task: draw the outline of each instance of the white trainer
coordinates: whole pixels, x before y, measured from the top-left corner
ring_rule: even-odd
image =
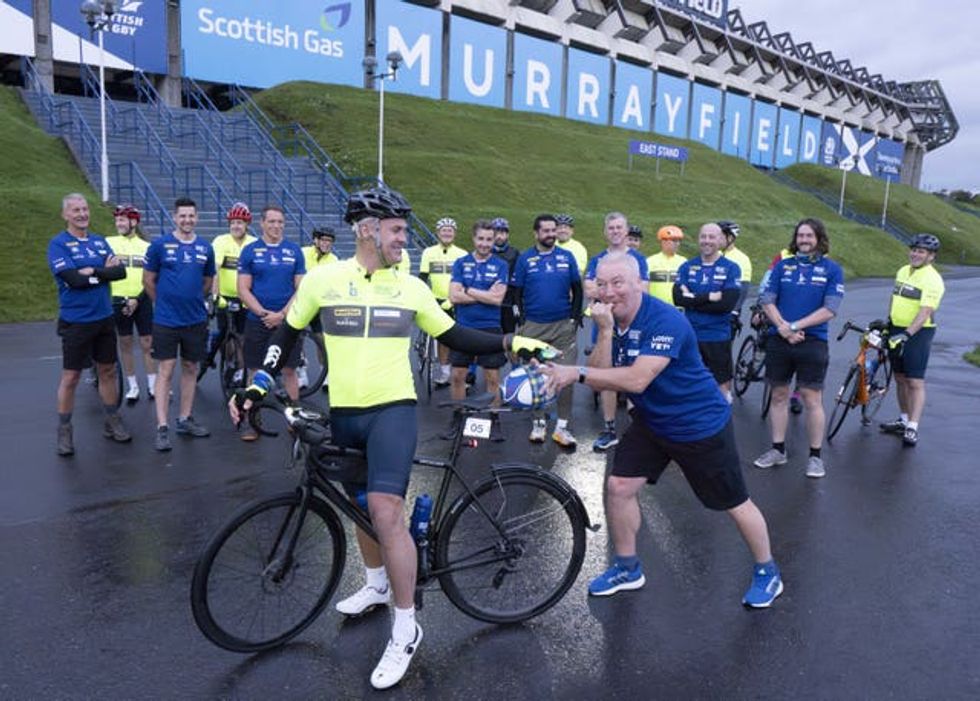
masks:
[[[547,425],[545,420],[541,419],[534,419],[532,425],[532,430],[529,435],[529,441],[533,443],[544,443],[547,433]]]
[[[359,616],[377,607],[387,605],[391,599],[391,590],[390,585],[381,590],[374,587],[366,585],[352,595],[338,602],[335,607],[338,612],[348,616]]]
[[[387,689],[399,683],[404,676],[423,636],[421,627],[416,623],[416,632],[414,640],[407,644],[399,644],[390,639],[382,656],[372,673],[370,680],[372,685],[376,689]]]
[[[134,403],[139,400],[140,394],[140,390],[138,385],[130,385],[125,395],[126,402],[130,404]]]

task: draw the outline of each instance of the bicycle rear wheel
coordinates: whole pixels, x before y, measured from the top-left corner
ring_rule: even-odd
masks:
[[[245,387],[247,382],[247,375],[242,360],[242,350],[241,341],[236,334],[229,333],[221,346],[221,358],[219,366],[220,383],[225,396],[229,398],[235,390]]]
[[[493,477],[477,485],[472,494],[464,492],[451,506],[439,528],[435,553],[436,568],[452,570],[440,576],[442,588],[455,606],[471,617],[491,623],[515,623],[541,614],[560,600],[574,582],[581,568],[585,550],[585,523],[578,505],[568,492],[544,478],[530,472]]]
[[[326,605],[339,583],[346,557],[346,542],[343,529],[335,512],[319,498],[311,498],[304,510],[299,492],[292,492],[248,505],[238,512],[212,539],[198,560],[192,579],[191,600],[194,619],[202,633],[215,644],[230,651],[250,653],[270,649],[289,641],[313,622]],[[289,547],[295,532],[295,547]],[[296,533],[298,518],[302,520]]]
[[[862,420],[865,425],[870,424],[876,415],[888,392],[891,381],[891,367],[886,354],[882,353],[879,357],[879,361],[872,376],[868,380],[868,403],[862,406]]]
[[[305,398],[317,393],[322,387],[328,371],[326,352],[322,334],[304,331],[302,335],[301,366],[306,370],[306,385],[300,387],[300,396]]]
[[[754,336],[749,335],[742,343],[737,355],[734,369],[733,386],[734,395],[740,397],[745,393],[755,376],[756,372],[754,365],[754,359],[756,348],[756,342]]]
[[[858,388],[859,374],[859,367],[853,364],[849,370],[844,382],[837,392],[833,409],[827,424],[827,439],[829,443],[839,430],[848,412],[854,405]]]

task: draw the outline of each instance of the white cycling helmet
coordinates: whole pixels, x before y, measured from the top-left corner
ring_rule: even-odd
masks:
[[[453,218],[449,217],[443,217],[436,222],[436,229],[440,229],[444,227],[450,227],[454,229],[454,230],[458,230],[457,223]]]

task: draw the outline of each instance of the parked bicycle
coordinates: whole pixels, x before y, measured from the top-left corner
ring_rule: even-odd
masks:
[[[888,323],[882,320],[874,320],[866,329],[848,320],[836,340],[841,341],[848,332],[855,331],[861,334],[858,352],[848,371],[843,383],[835,396],[835,403],[827,425],[827,440],[830,441],[838,432],[848,412],[857,406],[861,406],[862,425],[869,425],[879,409],[888,392],[892,377],[892,371],[888,356],[887,347]]]
[[[341,515],[376,540],[367,508],[342,493],[334,481],[362,481],[366,468],[363,452],[331,445],[328,415],[323,411],[293,404],[282,391],[262,404],[284,416],[294,436],[294,456],[306,465],[297,489],[247,504],[208,542],[195,567],[191,589],[192,615],[203,634],[219,647],[238,652],[258,652],[284,644],[308,627],[328,604],[342,577],[348,547]],[[491,420],[476,415],[499,410],[465,401],[453,404],[457,429],[448,460],[415,457],[414,464],[443,470],[427,532],[413,529],[418,555],[417,607],[421,607],[425,586],[436,581],[456,608],[478,620],[494,623],[517,623],[541,614],[557,603],[574,583],[584,560],[586,529],[596,530],[577,492],[562,479],[533,465],[518,463],[491,464],[489,477],[471,485],[455,467],[462,448],[489,437]]]
[[[735,396],[742,397],[751,384],[759,381],[763,382],[763,389],[761,415],[763,419],[767,416],[771,402],[771,386],[765,380],[765,368],[766,346],[771,326],[760,304],[756,303],[750,307],[750,323],[753,332],[744,339],[739,349],[734,366],[733,389]]]
[[[427,397],[431,398],[433,387],[433,368],[438,359],[435,339],[419,328],[413,346],[417,361],[416,370],[419,380],[426,393]]]

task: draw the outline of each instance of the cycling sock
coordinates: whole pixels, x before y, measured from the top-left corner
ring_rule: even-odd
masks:
[[[402,645],[406,645],[412,642],[416,638],[415,608],[402,609],[394,606],[394,617],[392,629],[391,639],[398,644]]]
[[[138,386],[137,383],[137,379],[135,375],[127,376],[128,387],[131,389]]]
[[[62,413],[58,413],[59,420],[59,424],[66,425],[71,423],[72,416],[72,412]]]
[[[908,424],[909,420],[909,418],[908,414],[904,412],[900,414],[900,418],[901,420],[904,424]]]
[[[147,380],[148,390],[152,392],[154,390],[156,382],[156,377],[157,377],[156,373],[147,373]]]
[[[907,421],[906,424],[906,428],[910,429],[917,430],[918,426],[918,422],[916,421]]]
[[[632,571],[638,567],[640,563],[639,559],[637,555],[629,556],[619,556],[617,555],[614,561],[614,565],[618,567]]]
[[[115,404],[103,404],[104,412],[106,416],[111,416],[117,413],[118,410]]]
[[[811,447],[809,451],[810,458],[811,457],[821,458],[821,447]]]
[[[389,585],[385,567],[381,566],[376,568],[365,567],[366,577],[366,585],[380,591],[385,591]]]
[[[556,426],[556,430],[564,429],[567,428],[567,419],[563,419],[559,418],[557,421]]]
[[[615,432],[616,428],[616,424],[615,420],[608,420],[604,422],[605,430]]]
[[[772,447],[777,450],[781,453],[785,454],[786,450],[785,449],[785,442],[773,442]]]

